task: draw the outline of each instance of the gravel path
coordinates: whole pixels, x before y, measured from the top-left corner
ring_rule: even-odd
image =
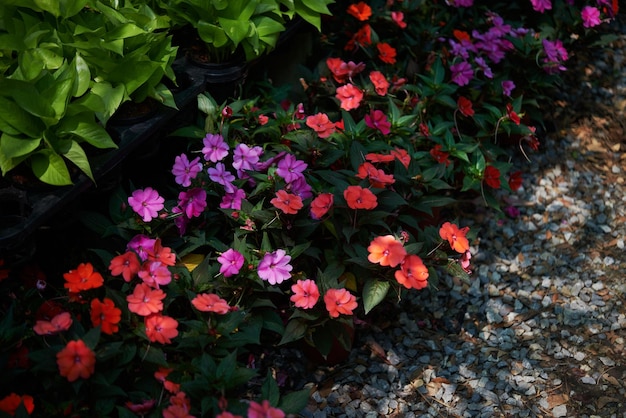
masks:
[[[586,78],[570,80],[558,102],[563,106],[556,116],[557,132],[542,140],[542,150],[530,156],[530,164],[521,157],[515,162],[525,174],[523,187],[512,197],[511,204],[520,210],[515,218],[488,212],[469,215],[459,223],[479,230],[479,239],[472,247],[474,271],[472,285],[458,284],[449,278],[438,292],[412,292],[400,308],[358,332],[356,345],[348,361],[336,367],[320,367],[310,372],[308,385],[312,388],[312,399],[304,417],[626,417],[626,305],[625,257],[626,223],[624,112],[626,101],[626,31],[620,30],[619,38],[607,49],[594,51],[574,69]]]

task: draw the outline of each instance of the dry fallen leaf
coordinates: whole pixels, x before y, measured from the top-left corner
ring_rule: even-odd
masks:
[[[596,407],[600,410],[604,408],[607,404],[612,403],[617,403],[620,401],[617,399],[612,397],[606,396],[602,396],[597,400],[596,405]]]
[[[569,396],[566,394],[552,394],[548,396],[547,401],[550,409],[560,405],[565,404],[569,401]]]

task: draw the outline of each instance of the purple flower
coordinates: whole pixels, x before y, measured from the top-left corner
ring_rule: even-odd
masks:
[[[237,171],[239,178],[244,178],[245,171],[250,170],[255,170],[259,161],[259,158],[263,151],[261,147],[257,146],[251,148],[244,144],[238,144],[234,151],[233,160],[233,166]]]
[[[552,9],[552,5],[551,0],[530,0],[531,3],[534,10],[538,12],[542,13],[546,10],[550,10]]]
[[[203,146],[202,152],[206,161],[216,162],[220,161],[225,158],[228,154],[229,149],[228,145],[220,134],[207,134],[203,140],[204,148]]]
[[[220,271],[225,277],[230,277],[234,275],[238,274],[244,263],[244,256],[237,251],[231,248],[225,252],[220,255],[216,260],[221,264]]]
[[[195,178],[202,169],[202,165],[200,162],[200,157],[196,157],[190,162],[186,154],[181,154],[180,156],[176,156],[174,165],[171,173],[175,176],[175,182],[180,185],[184,187],[189,187],[191,184],[191,180]]]
[[[189,218],[184,215],[183,209],[177,206],[176,206],[172,208],[172,213],[179,214],[183,214],[183,216],[178,216],[174,218],[174,222],[176,227],[178,228],[179,234],[181,236],[182,236],[186,233],[187,225],[189,224],[190,220]]]
[[[520,210],[517,208],[513,206],[508,206],[504,208],[504,212],[511,218],[517,218],[520,214]]]
[[[501,82],[501,84],[503,91],[503,95],[508,96],[510,97],[513,90],[516,86],[514,82],[510,80],[505,80]]]
[[[210,178],[213,181],[224,186],[226,192],[232,192],[236,189],[231,183],[236,179],[234,175],[225,169],[225,165],[222,163],[217,163],[215,167],[212,167],[207,170]]]
[[[201,215],[207,205],[206,199],[207,195],[205,190],[201,188],[192,188],[194,189],[180,192],[178,198],[178,206],[186,216],[190,219]]]
[[[291,277],[291,271],[293,267],[289,264],[291,257],[286,254],[285,250],[279,249],[275,251],[266,253],[260,263],[259,263],[257,272],[260,278],[267,281],[272,285],[279,284]]]
[[[142,217],[143,222],[149,222],[158,215],[158,212],[164,208],[164,198],[159,195],[158,192],[150,187],[146,187],[148,188],[135,190],[128,199],[128,203],[137,214]]]
[[[563,46],[561,40],[551,41],[544,39],[542,43],[546,56],[543,60],[544,64],[544,70],[549,73],[555,73],[559,71],[565,71],[566,67],[561,64],[568,59],[568,55],[567,51]]]
[[[588,6],[584,6],[581,12],[581,16],[583,23],[584,28],[590,28],[601,24],[600,11],[596,7]]]
[[[301,176],[292,182],[287,185],[286,190],[298,196],[303,200],[312,197],[312,189],[310,185],[306,181],[305,177]]]
[[[131,239],[128,243],[126,249],[135,252],[143,262],[148,259],[148,253],[153,250],[156,239],[150,238],[148,235],[138,234]]]
[[[473,4],[473,0],[446,0],[446,3],[455,7],[471,7]]]
[[[231,192],[227,192],[223,197],[221,202],[219,206],[223,209],[227,209],[240,210],[242,201],[246,197],[244,190],[238,188]]]
[[[276,173],[283,178],[285,182],[290,183],[303,176],[303,171],[307,168],[307,164],[303,161],[295,159],[297,158],[292,154],[288,154],[278,162],[277,167]]]
[[[475,64],[482,70],[485,77],[489,78],[489,79],[493,78],[493,74],[491,68],[490,68],[482,57],[477,57],[474,61]]]
[[[467,61],[463,61],[456,64],[453,64],[450,68],[452,75],[452,81],[461,86],[467,85],[473,77],[473,70],[470,64]]]

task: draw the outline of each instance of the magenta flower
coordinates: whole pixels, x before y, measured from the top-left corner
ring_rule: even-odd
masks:
[[[372,129],[378,130],[384,135],[390,134],[390,127],[391,125],[386,116],[384,112],[380,110],[374,110],[369,114],[365,115],[365,121],[366,125]]]
[[[293,181],[287,185],[286,190],[298,196],[303,200],[312,197],[312,188],[307,182],[305,177],[301,176]]]
[[[227,209],[240,210],[242,201],[246,196],[244,190],[237,188],[231,192],[227,192],[223,197],[221,202],[219,206],[223,209]]]
[[[273,285],[281,283],[291,277],[291,271],[293,267],[289,263],[292,259],[282,248],[275,251],[266,253],[260,263],[259,263],[257,272],[260,278],[268,282]]]
[[[187,191],[180,192],[178,196],[178,206],[187,217],[188,218],[199,217],[207,206],[206,196],[207,197],[205,190],[201,188],[194,188]]]
[[[467,85],[473,77],[473,70],[471,65],[466,61],[461,61],[460,63],[454,64],[450,67],[452,74],[452,81],[460,86]]]
[[[508,96],[510,97],[512,92],[516,86],[514,82],[510,80],[505,80],[501,82],[501,84],[503,91],[503,95]]]
[[[243,265],[245,260],[243,255],[237,251],[231,248],[225,252],[220,255],[216,260],[221,264],[220,271],[225,277],[230,277],[234,275],[238,274]]]
[[[138,234],[129,241],[127,245],[126,250],[134,251],[140,258],[143,261],[147,260],[148,256],[148,253],[152,252],[156,241],[155,239],[143,234]]]
[[[257,146],[251,148],[245,144],[238,144],[234,151],[233,160],[233,166],[237,171],[239,178],[244,178],[245,174],[245,171],[251,170],[255,170],[259,161],[260,156],[263,151],[261,147]]]
[[[175,176],[175,182],[180,185],[184,187],[189,187],[191,184],[191,180],[195,178],[202,169],[202,165],[200,162],[200,157],[196,157],[190,162],[186,154],[181,154],[180,156],[176,156],[174,165],[171,173]]]
[[[202,152],[206,161],[210,161],[214,163],[218,162],[225,158],[228,154],[229,149],[228,145],[220,134],[207,134],[203,140],[204,148],[203,146]]]
[[[247,418],[285,418],[285,413],[281,410],[271,406],[268,400],[263,400],[260,404],[254,401],[251,401],[247,412]]]
[[[584,6],[581,12],[581,16],[583,23],[584,28],[590,28],[601,24],[600,11],[596,7],[588,6]]]
[[[217,163],[215,167],[210,167],[207,171],[211,180],[225,187],[226,192],[233,192],[235,189],[231,182],[235,180],[235,176],[233,174],[226,170],[224,163]]]
[[[473,4],[473,0],[448,0],[450,1],[446,1],[446,3],[458,8],[459,7],[471,7]]]
[[[491,69],[486,62],[483,57],[477,57],[474,61],[475,64],[482,70],[485,77],[491,79],[493,78],[493,73]]]
[[[277,167],[276,173],[283,178],[285,182],[290,183],[298,179],[303,176],[303,171],[307,168],[307,164],[303,161],[295,159],[297,158],[292,154],[288,154],[278,162]]]
[[[149,222],[154,218],[158,216],[158,212],[164,208],[164,198],[159,195],[158,192],[150,187],[146,187],[148,188],[135,190],[128,199],[128,202],[132,209],[141,217],[144,222]]]
[[[551,0],[530,0],[531,3],[534,10],[538,12],[542,13],[546,10],[550,10],[552,9],[552,5]]]
[[[566,67],[561,64],[568,59],[568,54],[561,41],[561,40],[552,41],[545,39],[542,42],[544,52],[547,56],[543,59],[544,65],[544,70],[549,73],[554,73],[560,71],[565,71]]]

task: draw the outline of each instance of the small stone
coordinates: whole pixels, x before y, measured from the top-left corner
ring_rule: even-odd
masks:
[[[564,405],[559,405],[555,407],[552,409],[552,413],[554,418],[558,418],[567,416],[567,409],[566,405],[562,404]]]
[[[595,385],[596,384],[596,380],[593,378],[589,376],[584,376],[581,378],[581,382],[587,384]]]

